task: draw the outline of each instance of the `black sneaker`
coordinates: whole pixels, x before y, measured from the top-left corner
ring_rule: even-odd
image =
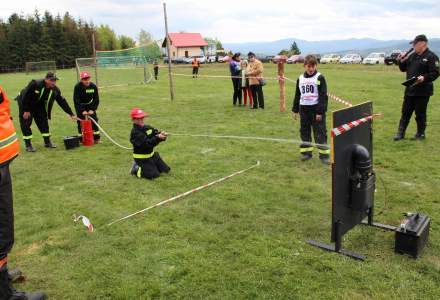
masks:
[[[321,163],[326,164],[324,165],[329,165],[331,164],[330,161],[329,157],[321,157],[320,159]]]
[[[398,133],[394,136],[393,140],[395,141],[399,141],[404,139],[404,135],[402,133]]]
[[[414,135],[415,136],[411,138],[411,140],[416,141],[418,141],[425,140],[426,136],[425,138],[425,134],[421,133],[418,133]]]
[[[312,157],[312,155],[310,154],[302,154],[301,161],[306,161],[311,159]]]
[[[26,146],[25,150],[28,152],[36,152],[37,150],[31,145],[27,146]]]
[[[137,173],[139,169],[139,166],[135,163],[134,163],[130,172],[131,175],[136,176],[137,176]]]

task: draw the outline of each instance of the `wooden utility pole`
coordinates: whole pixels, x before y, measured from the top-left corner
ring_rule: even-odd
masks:
[[[278,77],[280,93],[280,112],[285,112],[286,108],[285,95],[285,83],[284,74],[285,76],[284,65],[287,60],[287,56],[281,56],[277,58],[278,70]]]
[[[98,68],[96,54],[96,46],[95,37],[95,33],[94,31],[92,35],[93,53],[93,62],[95,74],[95,81],[97,86],[99,86],[98,79]]]
[[[169,83],[170,99],[174,101],[174,91],[172,73],[171,57],[170,42],[168,30],[168,22],[167,15],[166,4],[164,1],[163,3],[164,17],[165,25],[166,43],[167,49],[168,63]]]

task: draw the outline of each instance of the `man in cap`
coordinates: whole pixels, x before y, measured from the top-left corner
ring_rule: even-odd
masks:
[[[131,116],[133,124],[133,128],[131,132],[130,140],[133,146],[133,157],[135,162],[131,171],[131,174],[139,178],[153,179],[159,177],[163,173],[167,173],[170,171],[170,167],[163,161],[158,152],[154,152],[154,147],[167,139],[167,133],[163,131],[160,131],[144,123],[144,118],[149,116],[138,108],[133,108],[131,112]]]
[[[32,122],[34,120],[44,139],[45,147],[50,148],[56,148],[56,146],[52,144],[50,139],[49,122],[54,101],[75,121],[76,117],[72,111],[65,98],[61,95],[61,91],[56,85],[58,79],[53,72],[48,72],[44,79],[38,80],[31,80],[29,84],[20,93],[16,98],[19,106],[19,118],[21,130],[23,134],[23,138],[25,142],[26,151],[31,152],[35,152],[36,151],[31,142],[33,136],[31,128]]]
[[[413,49],[398,58],[399,67],[402,72],[406,72],[406,80],[415,81],[406,87],[404,99],[402,107],[402,113],[397,133],[394,138],[395,142],[405,138],[405,132],[412,116],[415,111],[417,126],[417,132],[412,140],[421,140],[425,139],[425,132],[427,117],[427,106],[430,98],[433,94],[433,83],[439,76],[439,58],[432,52],[428,49],[428,38],[424,35],[419,35],[411,42]]]
[[[91,80],[90,73],[86,72],[80,72],[80,82],[77,83],[74,88],[74,94],[73,96],[76,113],[79,119],[83,119],[87,116],[98,122],[98,119],[96,111],[99,105],[99,97],[98,88]],[[92,124],[95,143],[99,143],[100,139],[100,134],[99,129],[95,123]],[[80,122],[78,119],[78,132],[80,136],[82,134]]]

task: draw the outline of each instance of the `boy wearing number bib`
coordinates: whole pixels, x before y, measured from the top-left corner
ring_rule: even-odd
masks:
[[[325,79],[323,75],[317,71],[317,59],[312,55],[307,55],[304,63],[305,73],[298,78],[296,86],[296,91],[292,110],[295,121],[299,114],[301,126],[300,131],[301,139],[303,142],[300,146],[301,160],[306,161],[312,158],[313,154],[312,131],[313,129],[314,141],[319,153],[320,160],[325,164],[329,164],[329,157],[330,151],[327,145],[326,115],[328,99],[327,92],[327,87]]]

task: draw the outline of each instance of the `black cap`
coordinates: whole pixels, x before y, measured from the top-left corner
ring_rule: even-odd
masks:
[[[54,81],[58,80],[59,78],[52,72],[48,72],[46,75],[45,79],[47,80]]]
[[[421,35],[417,35],[412,42],[409,43],[412,44],[416,44],[416,43],[421,41],[426,42],[428,42],[428,40],[426,36],[427,35],[422,34]]]
[[[251,52],[249,52],[247,56],[250,57],[255,57],[256,56],[255,53]]]

